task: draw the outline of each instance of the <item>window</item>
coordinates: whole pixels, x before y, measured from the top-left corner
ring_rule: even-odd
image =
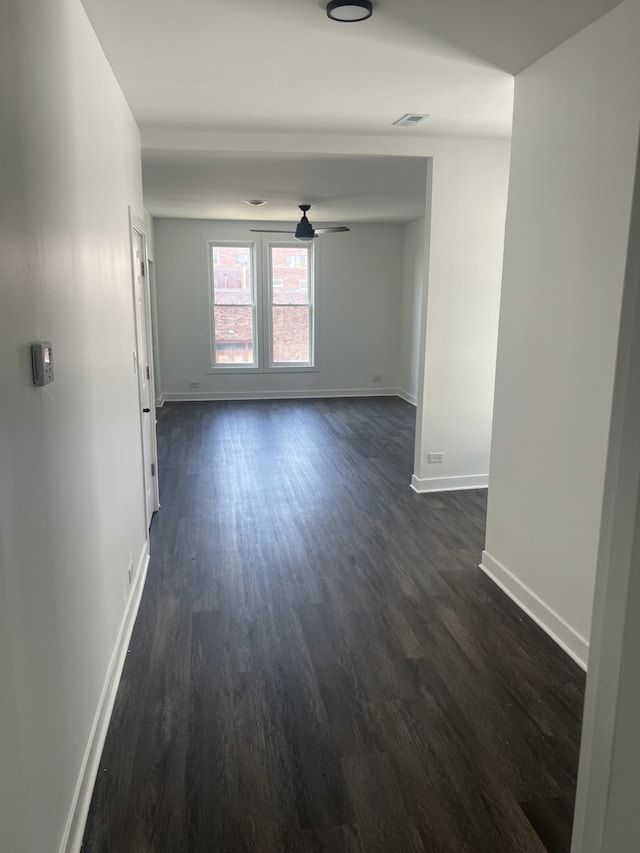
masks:
[[[270,364],[275,365],[312,365],[311,337],[312,313],[310,270],[310,256],[312,249],[306,246],[293,248],[270,245],[270,277],[271,281],[270,296]],[[276,286],[277,281],[282,281],[282,286]]]
[[[211,270],[213,361],[213,367],[242,363],[251,366],[255,365],[256,341],[256,309],[253,249],[252,245],[238,246],[228,246],[211,244]]]
[[[211,365],[211,372],[250,370],[261,372],[314,369],[314,245],[310,244],[273,243],[265,240],[262,253],[257,253],[255,243],[209,242]]]

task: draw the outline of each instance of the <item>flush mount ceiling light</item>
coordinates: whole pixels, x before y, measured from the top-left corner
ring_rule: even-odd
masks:
[[[261,206],[267,204],[266,200],[258,199],[246,199],[248,200],[244,200],[244,203],[251,206]]]
[[[326,8],[327,14],[330,19],[341,22],[356,22],[368,19],[372,14],[372,4],[371,0],[330,0]]]

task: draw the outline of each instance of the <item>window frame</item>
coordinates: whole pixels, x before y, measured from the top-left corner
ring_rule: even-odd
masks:
[[[211,239],[206,243],[207,257],[207,318],[209,345],[208,350],[208,362],[207,373],[252,372],[261,372],[262,354],[260,312],[259,308],[260,288],[258,278],[258,261],[259,256],[256,240],[237,240]],[[216,363],[215,308],[217,304],[215,300],[213,251],[215,247],[224,248],[236,248],[249,249],[251,262],[251,301],[253,332],[253,349],[254,359],[253,363],[241,362]],[[230,303],[230,307],[247,307],[247,305],[236,305]]]
[[[319,372],[318,323],[317,324],[319,295],[316,284],[319,280],[319,251],[317,241],[303,242],[290,238],[279,240],[269,239],[269,234],[254,237],[225,239],[215,235],[202,236],[202,286],[203,306],[202,317],[204,369],[206,374],[279,374],[305,372]],[[213,255],[212,250],[214,246],[251,248],[253,297],[254,365],[243,362],[215,363],[214,295],[213,280]],[[302,364],[295,362],[271,363],[272,342],[271,337],[271,305],[272,301],[271,248],[277,246],[289,247],[299,249],[301,245],[311,249],[308,264],[310,307],[310,348],[311,362]]]
[[[317,253],[314,241],[278,240],[266,239],[263,248],[263,270],[267,278],[263,286],[263,313],[265,349],[264,356],[264,372],[274,373],[289,372],[308,372],[317,371],[316,356],[316,286],[317,270],[316,265]],[[308,252],[307,261],[308,301],[297,305],[304,305],[308,308],[309,324],[309,354],[310,358],[308,362],[273,362],[273,305],[282,305],[286,307],[287,303],[274,303],[273,270],[273,248],[290,248],[296,249],[305,248]],[[290,265],[294,268],[300,265]]]

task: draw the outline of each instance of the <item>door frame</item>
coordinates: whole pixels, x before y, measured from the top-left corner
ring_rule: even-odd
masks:
[[[148,253],[144,221],[133,213],[129,205],[129,223],[131,279],[134,315],[135,353],[135,367],[138,389],[138,410],[141,446],[141,459],[143,478],[143,497],[147,536],[154,512],[160,508],[159,496],[156,424],[156,401],[153,351],[154,350]],[[150,452],[151,462],[154,467],[155,475],[147,471],[144,462],[144,425],[142,413],[143,404],[142,391],[142,377],[140,361],[140,347],[139,330],[146,336],[146,349],[148,356],[148,365],[149,405],[153,422],[150,439]],[[142,277],[142,286],[144,290],[144,316],[139,317],[138,304],[136,296],[135,240],[136,234],[141,240],[143,253],[144,273]],[[149,476],[151,479],[152,507],[151,516],[147,518],[147,503],[146,496]]]

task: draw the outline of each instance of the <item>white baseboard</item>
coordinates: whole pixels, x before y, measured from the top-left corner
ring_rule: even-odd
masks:
[[[396,388],[369,388],[367,389],[331,389],[296,391],[233,392],[206,392],[202,391],[190,392],[163,393],[160,399],[161,405],[167,402],[193,402],[210,401],[255,400],[268,399],[272,400],[301,398],[306,399],[348,397],[399,396]]]
[[[148,543],[145,542],[136,572],[132,588],[111,659],[86,749],[59,853],[79,853],[99,765],[118,688],[129,645],[131,635],[138,611],[146,578],[149,561]]]
[[[402,389],[397,389],[396,395],[415,406],[417,406],[417,396],[406,391]]]
[[[582,669],[587,670],[589,642],[580,635],[536,594],[524,584],[503,565],[484,550],[480,569],[493,581],[559,645]]]
[[[411,481],[411,488],[418,493],[426,493],[448,491],[487,488],[489,480],[489,475],[476,475],[458,476],[438,478],[419,478],[414,474]]]

